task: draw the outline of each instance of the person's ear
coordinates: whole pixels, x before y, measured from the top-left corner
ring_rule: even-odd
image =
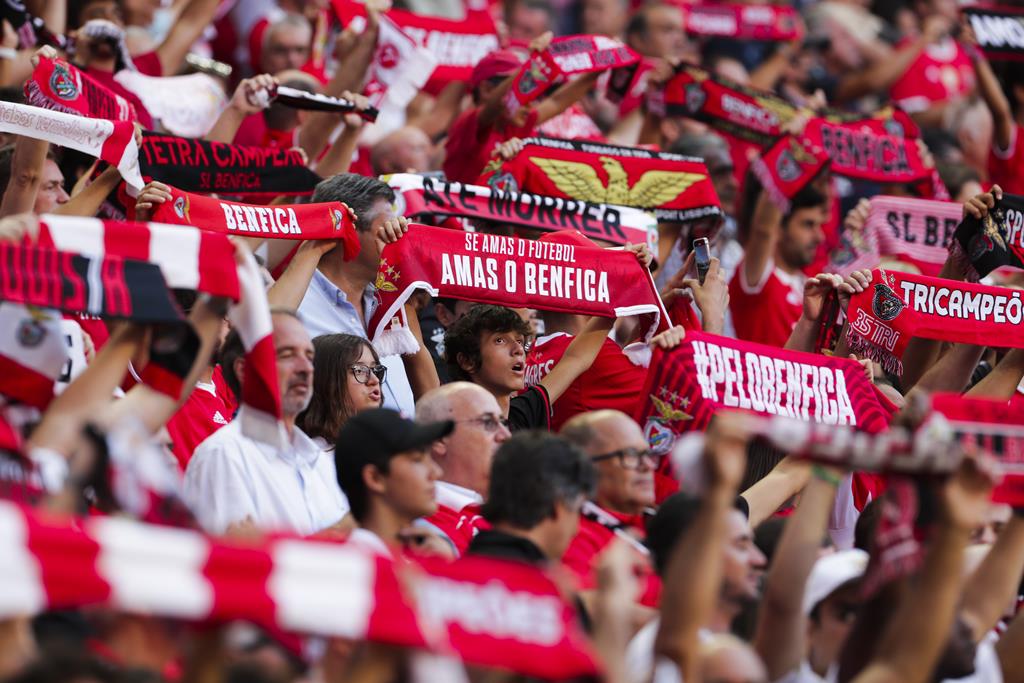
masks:
[[[452,325],[455,321],[455,317],[444,304],[439,303],[435,303],[434,308],[435,312],[435,316],[440,324],[446,329]]]
[[[362,474],[363,482],[368,491],[379,494],[384,494],[386,487],[386,475],[382,473],[376,465],[370,464],[363,465]]]
[[[477,371],[472,362],[471,363],[465,354],[461,352],[457,354],[456,359],[459,366],[467,375],[472,376]]]

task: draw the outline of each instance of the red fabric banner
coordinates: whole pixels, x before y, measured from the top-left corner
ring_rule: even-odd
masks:
[[[563,600],[554,582],[538,569],[527,565],[470,557],[451,564],[432,563],[410,566],[379,556],[372,556],[354,545],[280,537],[252,540],[214,539],[194,531],[157,526],[111,517],[60,519],[3,502],[0,511],[0,572],[9,579],[0,597],[0,616],[7,617],[100,604],[129,612],[194,621],[247,620],[276,631],[333,636],[455,653],[469,664],[504,668],[531,677],[561,680],[596,674],[599,669],[570,605]]]
[[[393,9],[384,14],[420,46],[425,47],[438,61],[425,89],[435,94],[445,85],[453,81],[468,81],[474,66],[488,53],[499,48],[499,42],[494,22],[488,11],[466,9],[464,19],[451,20],[417,14],[412,12]],[[343,24],[347,25],[354,17],[365,17],[365,8],[361,3],[350,0],[332,0],[333,7]]]
[[[697,4],[683,6],[686,16],[685,31],[691,35],[735,38],[740,40],[793,41],[799,39],[803,34],[803,23],[798,12],[792,7],[763,4]]]
[[[871,358],[896,375],[902,373],[902,357],[911,338],[916,336],[930,339],[987,346],[994,344],[1004,348],[1024,348],[1024,301],[1020,290],[961,282],[875,268],[869,289],[852,297],[848,309],[848,338],[851,350]]]
[[[506,191],[525,191],[544,195],[653,210],[659,221],[684,222],[703,219],[718,221],[722,215],[718,197],[702,159],[632,147],[541,137],[526,138],[524,148],[510,160],[493,160],[479,182]]]
[[[35,106],[91,118],[107,119],[114,121],[133,121],[137,118],[134,106],[122,97],[95,81],[72,64],[62,59],[51,59],[47,57],[41,57],[30,79],[25,82],[24,92],[28,102]]]
[[[809,121],[803,133],[804,138],[824,150],[831,160],[833,172],[840,175],[883,183],[911,183],[930,178],[932,169],[924,165],[916,141],[906,138],[878,132],[878,125],[871,121],[834,123],[821,118],[816,118]]]
[[[791,201],[804,187],[814,180],[830,160],[822,149],[806,140],[789,135],[785,135],[751,162],[750,168],[760,182],[768,196],[784,214],[789,214]]]
[[[207,231],[251,237],[298,240],[317,239],[342,240],[346,261],[358,255],[360,247],[358,237],[348,212],[340,202],[287,205],[252,205],[226,201],[171,188],[172,199],[156,206],[153,212],[153,219],[163,223],[195,226]]]
[[[633,416],[642,425],[651,448],[659,452],[668,452],[679,434],[705,429],[714,413],[721,409],[740,409],[763,415],[775,415],[830,425],[849,425],[874,434],[887,428],[889,413],[880,402],[861,365],[855,361],[781,349],[689,330],[684,343],[669,352],[655,350],[643,394],[646,398]]]

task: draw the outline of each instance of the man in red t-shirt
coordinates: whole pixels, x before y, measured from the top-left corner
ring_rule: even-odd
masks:
[[[432,390],[421,397],[416,406],[416,421],[424,423],[452,420],[456,425],[450,435],[432,444],[431,455],[441,468],[442,475],[435,485],[437,512],[425,519],[448,538],[459,555],[463,554],[478,529],[490,528],[478,512],[489,487],[491,462],[499,446],[511,436],[500,408],[492,394],[475,384],[467,382],[453,382]]]
[[[579,531],[561,560],[579,578],[581,590],[596,588],[595,571],[600,553],[617,537],[629,543],[644,559],[649,556],[642,544],[645,533],[646,515],[654,512],[651,508],[655,501],[655,472],[662,456],[652,453],[640,427],[628,415],[616,410],[601,410],[576,416],[565,425],[560,434],[583,451],[593,461],[598,476],[595,494],[592,500],[585,502],[581,514]],[[649,607],[656,605],[661,583],[648,564],[643,576],[643,591],[638,600]]]
[[[448,180],[472,183],[476,181],[499,144],[513,137],[529,137],[536,127],[567,109],[592,89],[599,72],[585,74],[561,86],[551,95],[535,101],[513,113],[508,112],[504,99],[523,63],[518,53],[510,49],[502,49],[489,53],[474,68],[469,81],[475,106],[463,112],[452,124],[446,145],[446,158],[442,167]],[[553,36],[550,32],[531,42],[530,51],[545,51]]]
[[[828,198],[809,185],[793,198],[789,212],[784,215],[772,202],[767,193],[762,192],[754,212],[744,250],[744,256],[729,285],[730,309],[738,339],[783,347],[802,311],[803,288],[806,277],[802,270],[813,262],[819,246],[825,238],[823,227],[828,215]]]

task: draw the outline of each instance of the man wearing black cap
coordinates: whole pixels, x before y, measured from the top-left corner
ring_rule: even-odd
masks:
[[[362,411],[347,421],[339,433],[336,445],[335,456],[338,483],[349,500],[352,515],[359,525],[349,539],[382,554],[391,555],[391,548],[398,545],[400,532],[419,518],[428,516],[436,512],[435,483],[442,471],[430,456],[431,444],[453,432],[454,424],[451,420],[420,424],[402,418],[398,412],[383,408]]]

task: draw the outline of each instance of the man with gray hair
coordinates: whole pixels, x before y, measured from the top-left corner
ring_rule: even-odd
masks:
[[[450,434],[432,445],[431,454],[443,471],[436,485],[437,512],[426,520],[446,536],[459,554],[464,553],[482,521],[479,511],[489,487],[492,459],[499,446],[511,437],[506,421],[494,396],[478,385],[468,382],[453,382],[434,389],[422,396],[416,406],[416,421],[424,424],[453,419],[456,428]]]
[[[274,75],[289,69],[301,69],[309,59],[312,40],[312,29],[310,23],[302,14],[288,13],[267,27],[263,36],[260,64],[262,73]]]

